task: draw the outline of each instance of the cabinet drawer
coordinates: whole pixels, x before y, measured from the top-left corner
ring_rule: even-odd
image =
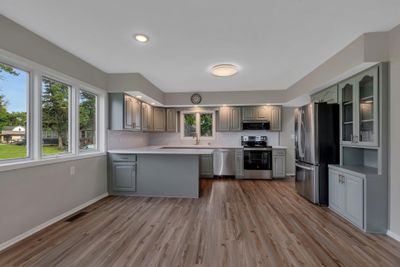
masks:
[[[114,161],[124,161],[133,162],[137,160],[137,156],[134,154],[110,154],[111,160]]]
[[[283,149],[273,149],[272,151],[272,155],[275,156],[284,156],[286,155],[286,151]]]

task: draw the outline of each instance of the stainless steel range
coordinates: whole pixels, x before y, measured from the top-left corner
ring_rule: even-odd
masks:
[[[272,179],[272,147],[268,145],[268,140],[267,136],[241,136],[241,143],[244,148],[244,179]]]

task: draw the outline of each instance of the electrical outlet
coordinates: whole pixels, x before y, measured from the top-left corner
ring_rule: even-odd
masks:
[[[75,175],[75,166],[70,166],[70,175],[73,176]]]

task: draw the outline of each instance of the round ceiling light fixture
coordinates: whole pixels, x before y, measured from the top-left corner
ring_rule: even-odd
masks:
[[[134,37],[136,41],[143,43],[145,43],[149,41],[149,37],[143,34],[135,34]]]
[[[222,77],[226,77],[235,75],[239,71],[237,66],[232,64],[217,64],[219,65],[214,65],[211,69],[211,74],[213,74],[215,76]]]

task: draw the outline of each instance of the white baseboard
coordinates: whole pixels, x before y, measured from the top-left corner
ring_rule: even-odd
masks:
[[[60,215],[41,224],[15,237],[1,244],[0,245],[0,251],[1,251],[28,237],[53,224],[67,217],[88,206],[108,196],[108,193],[104,193],[92,199],[87,202],[80,205]]]
[[[388,236],[400,242],[400,235],[396,234],[397,233],[392,232],[389,230],[388,229],[387,234]]]
[[[291,173],[287,173],[286,176],[295,176],[294,172],[293,174]]]

